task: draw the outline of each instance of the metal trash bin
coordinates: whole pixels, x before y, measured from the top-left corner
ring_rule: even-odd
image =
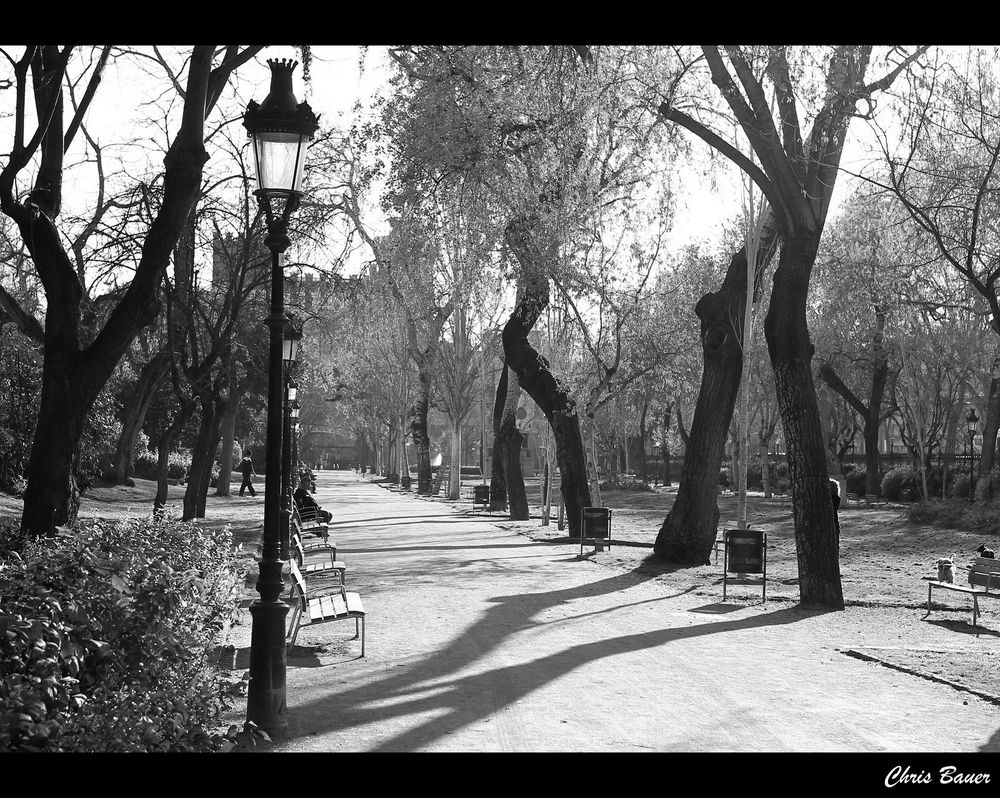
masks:
[[[766,603],[766,546],[767,534],[763,531],[747,529],[728,529],[724,531],[725,541],[725,560],[723,580],[723,600],[725,600],[728,580],[743,584],[760,584],[762,588],[762,601]],[[745,574],[761,574],[761,579],[745,579]],[[740,578],[732,580],[727,576],[731,573],[739,574]]]
[[[605,507],[587,507],[583,509],[581,535],[580,539],[582,556],[585,541],[594,541],[595,551],[602,551],[606,540],[609,551],[611,541],[610,522],[612,514],[612,509]]]
[[[479,506],[488,507],[490,502],[490,486],[481,484],[473,486],[473,506]]]

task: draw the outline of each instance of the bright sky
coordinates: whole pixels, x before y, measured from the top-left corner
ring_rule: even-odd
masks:
[[[345,127],[353,121],[355,102],[367,104],[379,88],[384,85],[389,69],[385,47],[333,46],[312,47],[311,82],[306,86],[301,63],[295,72],[294,85],[297,98],[308,101],[324,123]],[[692,241],[717,239],[722,224],[740,211],[740,187],[734,176],[719,176],[717,188],[710,188],[696,170],[684,170],[675,216],[675,227],[668,240],[673,248]],[[135,78],[134,70],[122,71],[111,69],[102,83],[88,122],[91,132],[99,141],[121,140],[121,130],[128,130],[138,106],[150,97]],[[267,58],[289,58],[302,61],[298,53],[292,46],[269,46],[262,52],[261,63],[249,63],[240,68],[238,78],[246,98],[262,100],[269,90],[270,72],[263,60]],[[94,181],[88,179],[76,195],[81,199],[90,193]],[[0,93],[0,101],[5,107],[13,98],[13,91]],[[846,179],[843,175],[838,182],[838,195],[842,195]],[[863,125],[857,121],[852,127],[852,134],[857,135]],[[21,46],[5,47],[9,53],[19,54]],[[162,158],[161,153],[150,150],[149,157]],[[852,161],[850,154],[845,152],[845,167]],[[71,201],[72,194],[68,193],[67,202]],[[9,133],[3,139],[9,141]]]

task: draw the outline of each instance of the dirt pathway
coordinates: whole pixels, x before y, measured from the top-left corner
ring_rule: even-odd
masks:
[[[536,542],[484,520],[462,516],[444,503],[392,492],[349,472],[320,471],[316,497],[334,513],[333,534],[348,568],[348,587],[362,593],[367,613],[367,656],[360,660],[351,622],[303,628],[287,662],[289,734],[276,751],[908,751],[1000,751],[1000,708],[989,700],[845,653],[924,642],[930,649],[956,645],[953,632],[923,622],[912,608],[854,608],[834,613],[805,612],[789,601],[721,603],[721,590],[681,571],[665,575],[640,567],[621,568],[606,554],[580,561],[577,546]],[[995,636],[973,643],[996,648]]]

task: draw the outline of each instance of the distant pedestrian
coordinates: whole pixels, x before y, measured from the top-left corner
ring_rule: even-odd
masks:
[[[246,489],[252,498],[256,493],[252,484],[252,477],[256,475],[252,460],[252,452],[248,449],[244,455],[238,466],[238,470],[242,473],[243,478],[239,494],[242,498]]]

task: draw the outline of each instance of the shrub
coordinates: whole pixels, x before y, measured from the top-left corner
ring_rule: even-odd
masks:
[[[945,500],[933,499],[916,503],[907,510],[908,519],[914,522],[942,528],[959,529],[973,529],[986,535],[1000,535],[1000,518],[994,506],[970,503],[966,500],[956,499]],[[968,486],[968,475],[965,475],[966,491]]]
[[[216,723],[234,685],[223,682],[208,656],[235,604],[233,591],[242,575],[237,572],[230,533],[169,520],[112,522],[98,522],[72,529],[62,528],[55,537],[27,543],[22,552],[8,555],[0,565],[0,593],[5,599],[0,611],[0,737],[0,751],[161,751],[214,750],[234,746],[233,729],[226,739],[206,730]]]
[[[720,468],[719,485],[725,488],[730,488],[732,485],[732,477],[730,469],[724,466]]]
[[[970,494],[970,489],[971,481],[968,473],[961,473],[952,480],[949,497],[967,499]]]
[[[600,489],[606,491],[614,490],[637,491],[653,491],[653,488],[646,482],[633,477],[621,476],[613,481],[607,480],[599,483]]]
[[[919,473],[910,466],[899,466],[888,471],[883,478],[880,488],[881,496],[888,501],[902,501],[906,502],[919,500],[921,496],[920,477]]]
[[[135,457],[134,462],[134,468],[135,476],[145,479],[155,480],[157,477],[157,455],[155,451],[141,449]]]
[[[855,494],[859,496],[864,496],[867,492],[867,470],[865,466],[855,466],[845,473],[846,484],[847,492]]]

